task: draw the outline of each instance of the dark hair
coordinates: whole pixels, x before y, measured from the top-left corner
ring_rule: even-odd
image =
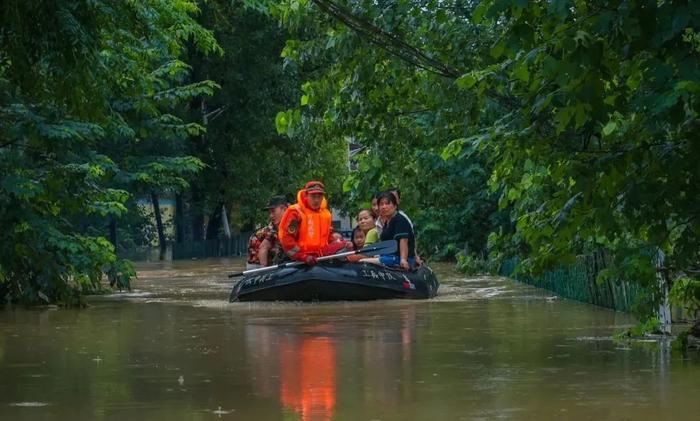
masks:
[[[378,191],[374,193],[373,192],[371,199],[372,200],[377,199],[378,201],[380,194],[381,196],[382,192]]]
[[[352,231],[351,236],[351,242],[353,246],[354,249],[355,247],[355,241],[356,233],[361,232],[363,231],[361,229],[358,224]],[[364,232],[363,233],[364,235]]]
[[[398,207],[398,202],[397,204],[396,196],[390,191],[386,191],[379,194],[378,199],[378,204],[382,199],[386,199],[388,202],[393,204]]]
[[[397,195],[400,199],[401,195],[401,191],[400,188],[396,187],[391,187],[386,190],[388,192],[396,192]]]
[[[369,213],[370,216],[374,219],[376,219],[376,217],[371,209],[365,209],[363,208],[358,211],[357,215],[359,218],[360,213],[365,212]],[[358,227],[359,229],[359,224]]]

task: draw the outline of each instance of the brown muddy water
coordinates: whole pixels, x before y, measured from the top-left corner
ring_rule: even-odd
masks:
[[[0,420],[48,419],[249,420],[448,420],[509,418],[516,419],[697,419],[700,412],[700,357],[674,352],[667,343],[645,342],[618,343],[608,337],[635,323],[630,316],[562,299],[551,299],[551,294],[501,278],[465,278],[445,266],[436,266],[442,283],[438,298],[427,301],[392,301],[329,304],[227,303],[231,283],[225,272],[242,268],[240,259],[139,264],[139,277],[132,292],[91,298],[88,310],[13,309],[0,310]]]

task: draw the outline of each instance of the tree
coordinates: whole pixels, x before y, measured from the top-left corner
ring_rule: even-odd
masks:
[[[298,68],[282,63],[279,58],[285,44],[286,33],[275,20],[257,11],[246,9],[242,3],[221,0],[203,3],[203,13],[199,18],[200,24],[211,29],[225,52],[223,56],[203,55],[193,51],[190,60],[195,78],[211,79],[222,87],[215,95],[203,102],[197,101],[190,107],[191,119],[206,126],[207,132],[190,144],[189,152],[207,165],[193,180],[189,194],[185,196],[190,215],[195,240],[203,239],[203,215],[209,215],[206,238],[215,238],[219,234],[222,205],[231,212],[230,220],[236,229],[249,229],[268,216],[260,211],[271,195],[294,194],[310,178],[319,178],[325,181],[334,204],[342,189],[342,178],[347,170],[347,147],[344,139],[322,137],[309,132],[300,132],[292,139],[279,134],[275,127],[275,118],[278,112],[298,104],[301,84]]]
[[[126,286],[133,270],[129,264],[115,258],[114,246],[104,237],[82,233],[77,228],[86,217],[117,218],[126,212],[124,204],[130,194],[125,190],[136,184],[166,186],[182,183],[181,173],[198,169],[202,163],[190,157],[159,154],[143,155],[141,144],[169,133],[179,138],[202,130],[167,112],[172,106],[192,95],[211,94],[214,85],[209,82],[182,83],[188,67],[179,60],[188,41],[206,53],[220,51],[211,33],[193,21],[198,7],[193,1],[160,2],[81,1],[77,0],[26,2],[9,0],[0,6],[3,28],[0,34],[0,144],[0,223],[3,227],[0,249],[0,282],[15,301],[74,303],[82,290],[96,288],[105,272],[112,282]]]
[[[496,228],[491,238],[492,252],[522,254],[521,270],[536,272],[575,260],[575,255],[602,248],[611,252],[615,263],[600,273],[601,277],[628,279],[648,287],[651,303],[660,304],[673,276],[697,276],[700,258],[698,213],[695,206],[700,172],[692,160],[698,151],[692,135],[698,131],[698,83],[699,9],[688,1],[564,1],[541,2],[500,1],[464,2],[409,1],[387,2],[313,0],[258,3],[294,32],[283,56],[311,70],[302,98],[304,113],[287,112],[290,125],[308,122],[363,143],[374,156],[364,175],[371,185],[383,186],[387,174],[404,179],[411,173],[415,150],[444,148],[444,157],[461,159],[479,154],[486,160],[491,192],[499,195],[500,211],[508,212],[516,230]],[[466,207],[479,196],[468,196],[462,204]],[[360,184],[352,180],[345,187],[356,190]]]
[[[454,139],[467,137],[478,132],[475,123],[481,111],[479,103],[456,89],[455,80],[461,73],[455,69],[477,65],[487,55],[495,32],[471,27],[456,29],[466,22],[469,6],[457,3],[440,6],[434,2],[406,2],[373,4],[364,2],[342,4],[325,2],[302,3],[274,2],[265,6],[291,30],[291,37],[282,53],[286,66],[296,66],[304,79],[299,107],[277,114],[278,130],[293,135],[300,133],[319,133],[322,137],[349,139],[362,149],[355,159],[358,170],[345,180],[344,189],[350,196],[349,208],[367,207],[372,193],[390,186],[400,186],[403,192],[402,204],[414,218],[419,235],[419,245],[424,252],[439,257],[453,257],[456,251],[466,248],[472,253],[485,253],[487,234],[505,223],[496,208],[497,193],[490,192],[487,185],[491,163],[466,148],[453,162],[441,158],[453,156],[442,151]],[[493,117],[500,109],[497,103],[482,112]]]

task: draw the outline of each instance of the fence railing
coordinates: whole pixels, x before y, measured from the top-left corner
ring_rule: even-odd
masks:
[[[552,291],[563,297],[620,311],[629,312],[647,296],[643,287],[636,284],[616,279],[607,279],[601,282],[597,281],[598,274],[605,266],[605,257],[597,255],[587,256],[578,256],[576,263],[569,266],[565,266],[546,272],[540,276],[521,275],[514,273],[519,260],[515,258],[504,261],[499,270],[499,274],[527,284]]]
[[[197,242],[192,242],[174,243],[172,246],[172,256],[173,260],[182,259],[218,257],[241,256],[247,253],[248,242],[251,232],[246,232],[234,235],[229,239],[214,239]]]

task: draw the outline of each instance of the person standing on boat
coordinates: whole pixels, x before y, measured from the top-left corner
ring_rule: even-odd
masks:
[[[268,225],[257,230],[250,238],[248,244],[248,259],[246,263],[246,270],[267,266],[271,264],[279,264],[283,257],[283,253],[282,248],[278,239],[278,227],[285,212],[288,206],[287,200],[285,196],[272,196],[264,209],[268,211],[270,221]]]
[[[415,237],[412,226],[408,218],[399,212],[396,196],[390,192],[384,192],[379,197],[380,215],[388,221],[383,228],[380,238],[381,241],[396,240],[398,244],[398,249],[396,253],[388,255],[381,255],[377,258],[372,258],[361,260],[368,263],[381,264],[388,266],[399,266],[405,270],[409,270],[416,265],[415,252]]]
[[[279,230],[279,239],[286,255],[292,259],[312,265],[316,264],[316,259],[325,254],[330,254],[328,244],[333,242],[332,219],[325,197],[325,187],[321,181],[309,181],[297,195],[297,203],[287,208],[280,223]]]

